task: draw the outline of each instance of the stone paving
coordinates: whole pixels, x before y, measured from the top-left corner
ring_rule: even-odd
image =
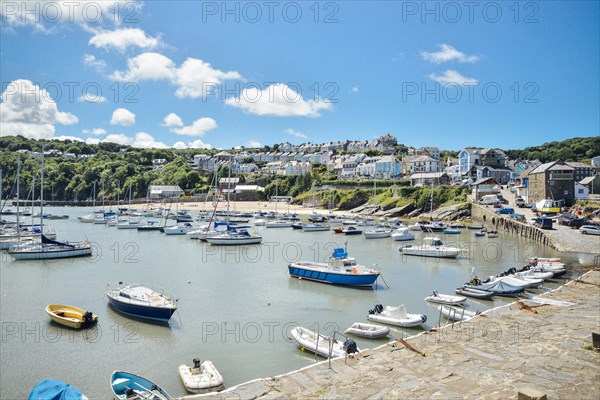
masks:
[[[585,283],[572,282],[540,297],[570,304],[546,305],[524,300],[525,307],[516,302],[487,312],[470,320],[427,332],[406,341],[416,352],[397,341],[372,350],[366,350],[346,362],[342,359],[331,361],[331,369],[326,361],[284,375],[247,382],[222,392],[199,396],[185,396],[186,400],[205,398],[218,399],[283,399],[287,398],[318,399],[411,399],[415,398],[438,399],[472,398],[477,399],[496,399],[517,398],[518,392],[545,394],[548,399],[585,399],[598,400],[600,396],[600,351],[592,349],[591,332],[600,333],[600,271],[590,271],[581,278]]]

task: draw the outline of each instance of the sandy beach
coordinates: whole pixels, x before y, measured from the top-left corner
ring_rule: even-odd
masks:
[[[235,212],[251,212],[264,211],[262,212],[276,211],[282,214],[287,213],[293,213],[307,215],[311,214],[315,212],[325,215],[329,214],[329,210],[320,208],[307,207],[300,205],[288,204],[284,202],[252,201],[246,201],[242,202],[232,202],[229,206],[230,211]],[[203,211],[211,212],[215,206],[210,202],[181,202],[178,206],[180,210],[197,211]],[[227,210],[227,202],[223,201],[218,203],[217,210]],[[332,211],[337,215],[350,213],[348,211]],[[175,203],[170,207],[174,210]],[[161,206],[157,203],[152,206]]]

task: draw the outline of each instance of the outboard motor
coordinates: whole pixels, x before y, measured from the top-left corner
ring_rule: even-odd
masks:
[[[201,373],[201,362],[199,358],[195,358],[194,360],[193,358],[193,364],[192,373]]]
[[[84,325],[90,325],[93,321],[93,315],[90,311],[86,311],[83,315],[83,321]]]
[[[355,341],[349,338],[345,341],[344,340],[343,346],[344,350],[349,354],[352,354],[357,353],[357,345]]]

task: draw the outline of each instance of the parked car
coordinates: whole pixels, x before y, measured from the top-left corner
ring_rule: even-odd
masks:
[[[545,217],[534,218],[534,226],[535,226],[541,229],[552,229],[553,227],[553,220],[549,218]]]
[[[583,234],[600,235],[600,226],[594,225],[583,225],[583,226],[579,228],[580,232]]]
[[[495,211],[499,214],[511,214],[515,211],[514,210],[513,208],[502,208],[502,209]]]

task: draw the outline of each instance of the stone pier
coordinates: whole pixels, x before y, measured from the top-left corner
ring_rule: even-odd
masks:
[[[283,375],[248,382],[219,393],[190,396],[181,399],[281,399],[292,398],[315,399],[319,398],[338,399],[451,399],[460,398],[493,399],[529,399],[533,398],[598,400],[600,393],[600,352],[592,348],[592,332],[600,333],[600,271],[590,271],[581,278],[582,282],[572,282],[539,297],[537,301],[525,300],[490,310],[470,320],[429,331],[401,342],[395,341],[375,349],[364,351],[353,358],[332,360],[331,365],[326,361]]]

